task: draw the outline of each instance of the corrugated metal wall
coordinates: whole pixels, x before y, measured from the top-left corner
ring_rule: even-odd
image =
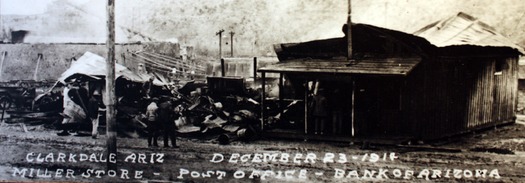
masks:
[[[479,72],[476,73],[474,80],[472,80],[468,97],[468,114],[466,118],[467,123],[465,128],[470,129],[474,129],[511,122],[515,116],[517,93],[517,66],[518,58],[501,58],[499,59],[489,59],[480,61],[485,67],[480,68]]]
[[[460,60],[450,59],[440,59],[438,60],[429,60],[425,66],[424,79],[424,103],[423,116],[419,119],[421,134],[424,138],[435,138],[457,133],[463,131],[462,124],[464,124],[464,120],[466,97],[466,91],[468,91],[468,87],[465,87],[465,66]]]
[[[413,135],[418,138],[427,139],[433,139],[462,133],[481,128],[493,126],[510,122],[514,119],[517,100],[517,58],[440,58],[438,59],[426,59],[407,79],[407,83],[402,95],[403,114],[404,119],[412,123]],[[495,76],[496,70],[502,71]]]

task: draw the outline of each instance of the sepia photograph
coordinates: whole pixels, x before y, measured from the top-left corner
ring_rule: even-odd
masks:
[[[525,28],[525,3],[521,0],[285,0],[0,0],[0,182],[525,182]]]

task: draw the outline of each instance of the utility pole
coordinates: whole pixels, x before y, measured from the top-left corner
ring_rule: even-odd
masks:
[[[107,24],[108,36],[106,44],[107,48],[107,52],[106,69],[107,70],[106,77],[106,124],[107,138],[106,140],[108,157],[107,166],[108,171],[117,169],[116,157],[117,153],[116,124],[116,117],[115,106],[116,102],[115,89],[115,19],[114,15],[115,5],[115,0],[107,0],[107,18],[108,16]],[[110,161],[113,159],[115,161]]]
[[[219,36],[219,59],[222,59],[222,33],[225,31],[222,29],[215,34]]]
[[[231,39],[230,44],[231,42],[231,56],[233,59],[233,35],[236,34],[232,31],[228,32],[230,33]]]
[[[348,9],[347,28],[346,32],[347,38],[347,50],[348,48],[347,56],[347,60],[348,60],[350,64],[354,64],[357,62],[353,59],[352,38],[352,31],[351,10],[351,0],[348,0]],[[352,84],[351,101],[352,99],[351,108],[352,106],[351,113],[351,137],[355,137],[355,100],[356,82],[354,76],[352,79]]]
[[[2,10],[1,12],[2,6],[2,1],[0,0],[0,42],[3,42],[5,38],[4,37],[4,30],[3,25]]]
[[[347,28],[346,32],[347,38],[347,57],[351,64],[352,62],[353,64],[353,56],[352,39],[352,29],[351,12],[351,0],[348,0],[348,7],[347,24]]]

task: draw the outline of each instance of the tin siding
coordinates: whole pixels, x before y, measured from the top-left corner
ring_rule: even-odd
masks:
[[[517,93],[517,65],[518,59],[514,57],[515,58],[498,58],[481,61],[485,67],[480,68],[472,82],[471,89],[469,93],[467,105],[468,107],[468,115],[465,117],[467,122],[466,127],[470,130],[512,122],[515,116]],[[495,75],[497,68],[501,68],[501,75]]]
[[[435,59],[428,62],[425,74],[425,97],[424,102],[425,110],[423,114],[420,129],[422,133],[420,138],[427,139],[432,139],[459,133],[459,132],[464,131],[464,122],[463,117],[465,114],[465,104],[467,89],[465,86],[465,65],[462,60],[456,59]]]
[[[483,125],[488,124],[492,121],[492,113],[494,106],[494,93],[494,77],[495,65],[493,60],[479,60],[469,64],[472,66],[470,71],[474,76],[471,80],[471,85],[470,89],[467,104],[468,108],[467,122],[466,127],[471,128]]]

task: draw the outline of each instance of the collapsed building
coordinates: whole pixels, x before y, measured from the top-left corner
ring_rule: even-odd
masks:
[[[514,122],[516,118],[518,75],[518,58],[524,53],[523,49],[497,32],[494,28],[465,13],[460,13],[455,16],[433,23],[412,34],[364,24],[351,24],[352,34],[341,38],[336,38],[299,43],[277,44],[275,49],[279,59],[279,63],[258,69],[264,79],[268,73],[276,73],[280,74],[278,99],[269,100],[263,88],[262,112],[262,120],[261,124],[266,134],[284,137],[346,139],[435,139]],[[328,122],[328,135],[314,135],[311,109],[308,105],[319,88],[325,89],[331,111],[342,111],[342,126],[336,126],[330,115]],[[353,44],[353,63],[347,60],[347,37],[352,36]],[[269,101],[280,103],[279,110],[268,110]],[[286,115],[292,111],[295,115]]]

